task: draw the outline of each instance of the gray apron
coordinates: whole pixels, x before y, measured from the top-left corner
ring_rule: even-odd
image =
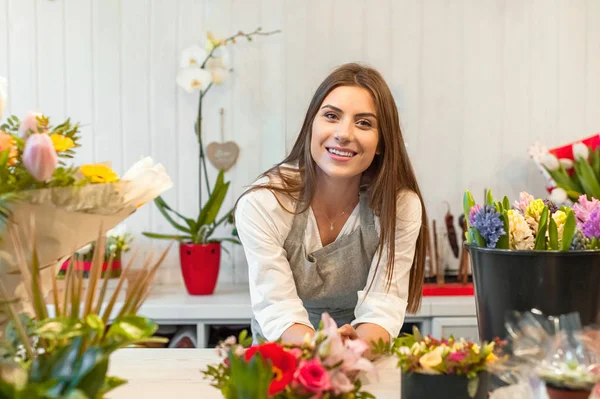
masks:
[[[291,229],[284,244],[289,264],[292,271],[298,295],[308,313],[311,324],[317,330],[323,312],[329,313],[339,326],[350,323],[355,317],[354,311],[358,300],[358,292],[365,288],[370,267],[379,244],[379,240],[374,221],[374,214],[370,208],[367,194],[361,191],[359,210],[360,226],[351,233],[338,238],[333,242],[314,252],[308,254],[304,245],[306,228],[309,210],[294,216]],[[259,338],[264,339],[258,322],[252,318],[252,329],[255,342]]]

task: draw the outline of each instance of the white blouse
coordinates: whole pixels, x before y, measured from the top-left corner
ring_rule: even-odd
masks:
[[[290,266],[287,260],[284,243],[291,229],[294,215],[283,209],[272,192],[266,189],[259,189],[246,194],[239,200],[235,215],[236,225],[245,253],[248,264],[251,304],[254,315],[266,339],[271,341],[279,339],[285,330],[296,323],[312,326],[302,301],[298,296]],[[363,301],[377,264],[378,252],[374,256],[365,289],[358,292],[358,302],[352,327],[362,323],[372,323],[380,326],[389,332],[391,338],[397,337],[403,324],[407,305],[410,271],[415,253],[416,241],[420,230],[422,210],[420,200],[414,192],[406,191],[398,195],[395,240],[394,278],[390,287],[386,293],[386,281],[387,249],[382,252],[380,265],[370,290]],[[311,253],[322,248],[316,220],[310,207],[304,244],[307,251]],[[360,227],[359,208],[358,204],[346,222],[336,240]],[[292,200],[279,196],[286,209],[295,210]],[[375,216],[375,229],[380,233],[379,218]],[[258,184],[267,182],[259,179]]]

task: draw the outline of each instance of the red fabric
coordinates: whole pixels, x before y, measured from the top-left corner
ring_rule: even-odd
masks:
[[[446,283],[442,285],[435,283],[428,283],[423,285],[423,296],[474,296],[474,288],[472,283],[467,284],[453,283]]]
[[[572,151],[572,145],[576,143],[581,142],[586,145],[592,149],[594,149],[600,145],[600,133],[595,135],[581,140],[577,140],[571,143],[558,147],[549,150],[550,153],[554,155],[559,159],[564,158],[574,160],[574,157]]]

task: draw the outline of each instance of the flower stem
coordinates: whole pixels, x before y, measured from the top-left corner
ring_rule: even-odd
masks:
[[[204,154],[202,138],[202,106],[203,98],[206,93],[212,85],[211,83],[204,92],[201,92],[199,99],[198,113],[196,125],[196,132],[198,140],[199,148],[199,210],[202,211],[202,182],[201,182],[203,171],[204,169],[204,176],[209,198],[211,195],[211,189],[208,177],[207,170],[206,162]]]

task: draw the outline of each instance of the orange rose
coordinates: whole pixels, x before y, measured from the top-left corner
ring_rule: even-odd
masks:
[[[0,131],[0,153],[1,153],[7,150],[9,151],[9,158],[8,165],[10,166],[15,164],[18,152],[15,141],[12,136],[3,131]]]

